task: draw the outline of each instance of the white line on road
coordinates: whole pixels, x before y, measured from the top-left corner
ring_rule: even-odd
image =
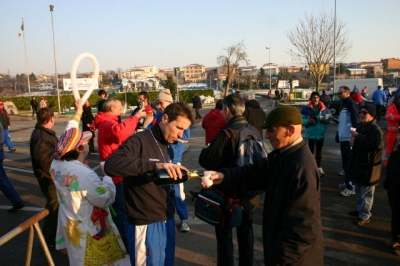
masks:
[[[44,210],[44,208],[38,207],[25,207],[17,211],[28,211],[39,212],[43,210]],[[12,206],[0,205],[0,209],[7,209],[7,210],[12,208]]]

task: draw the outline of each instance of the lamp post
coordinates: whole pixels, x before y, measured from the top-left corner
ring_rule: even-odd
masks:
[[[267,50],[268,48],[269,54],[269,65],[268,63],[269,67],[269,87],[270,91],[272,89],[271,86],[271,65],[270,56],[270,52],[271,48],[270,47],[266,47]]]
[[[62,114],[61,113],[60,101],[59,88],[58,76],[57,65],[56,56],[55,41],[54,28],[53,17],[54,5],[50,5],[49,8],[50,8],[52,25],[53,44],[54,61],[55,65],[55,69],[56,87],[57,91],[58,107],[58,115]]]

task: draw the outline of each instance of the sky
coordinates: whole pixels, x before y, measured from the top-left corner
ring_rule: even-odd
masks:
[[[69,73],[76,57],[82,53],[91,53],[98,59],[101,71],[127,69],[137,66],[155,66],[161,69],[185,66],[191,64],[199,64],[209,67],[218,66],[217,57],[224,54],[224,49],[243,40],[251,65],[260,67],[269,61],[280,66],[298,65],[291,58],[288,52],[292,46],[287,35],[308,14],[318,14],[323,11],[333,15],[335,8],[335,0],[240,0],[205,0],[201,1],[165,0],[142,1],[126,0],[107,1],[103,0],[54,0],[50,1],[34,0],[0,0],[0,73],[13,75],[27,73],[54,75],[56,67],[59,74]],[[383,58],[400,58],[400,35],[396,27],[400,24],[398,13],[399,0],[336,0],[336,9],[337,19],[345,23],[352,46],[346,62],[377,61]],[[94,69],[90,59],[85,59],[79,64],[78,72],[90,72]],[[18,37],[18,32],[24,18],[24,36]],[[49,9],[50,4],[55,6],[52,14]],[[54,48],[52,25],[54,26]],[[271,47],[270,52],[265,48]]]

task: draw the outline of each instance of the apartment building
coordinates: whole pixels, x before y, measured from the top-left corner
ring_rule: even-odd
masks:
[[[159,71],[159,69],[155,66],[138,66],[140,67],[135,67],[127,70],[123,70],[118,73],[119,80],[120,79],[140,79],[151,78],[156,77]]]
[[[191,83],[204,82],[206,79],[205,66],[198,64],[190,64],[180,69],[181,75],[184,79],[184,82],[187,83]]]

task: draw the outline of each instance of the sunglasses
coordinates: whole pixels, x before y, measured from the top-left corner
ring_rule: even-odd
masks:
[[[360,111],[357,113],[361,114],[365,115],[364,116],[368,114],[368,112],[366,111]]]
[[[342,95],[343,93],[342,92],[338,92],[337,95]]]

